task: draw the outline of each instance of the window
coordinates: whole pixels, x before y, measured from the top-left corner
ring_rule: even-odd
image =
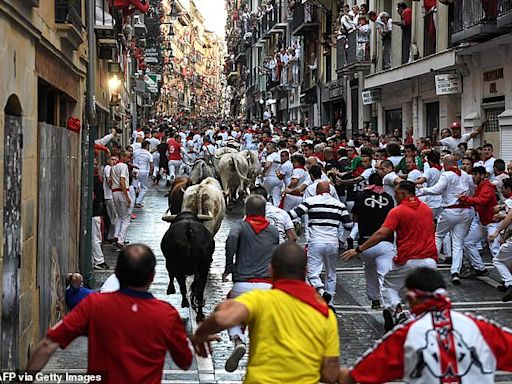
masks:
[[[402,109],[400,108],[398,109],[388,110],[385,112],[385,116],[386,134],[393,134],[394,129],[398,129],[401,133],[402,131]]]
[[[425,110],[426,114],[426,131],[425,133],[427,137],[431,137],[434,129],[438,129],[439,127],[439,102],[433,102],[431,103],[427,103],[426,106]]]
[[[485,118],[488,122],[486,129],[485,127],[485,132],[498,132],[499,130],[499,121],[498,116],[502,113],[504,112],[505,108],[504,106],[494,106],[496,107],[486,108],[484,106],[484,112]]]

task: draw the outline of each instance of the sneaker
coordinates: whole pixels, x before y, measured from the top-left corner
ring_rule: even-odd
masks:
[[[374,310],[381,309],[381,307],[380,300],[372,300],[371,303],[371,309]]]
[[[462,279],[464,279],[475,276],[476,270],[472,267],[463,267],[459,276]]]
[[[347,250],[350,250],[354,248],[354,240],[351,238],[349,238],[346,240],[347,244]]]
[[[501,283],[500,285],[495,288],[500,292],[504,292],[502,293],[506,292],[507,288],[504,284],[505,283]]]
[[[458,273],[454,273],[453,275],[452,273],[451,283],[454,285],[460,285],[461,283],[460,278]]]
[[[105,270],[111,268],[104,262],[99,264],[98,264],[94,266],[94,269],[97,270]]]
[[[410,313],[407,311],[401,311],[403,312],[396,313],[395,316],[395,323],[396,325],[405,323],[410,317]]]
[[[134,206],[134,208],[142,208],[142,205],[138,203],[137,202]]]
[[[392,311],[389,309],[384,309],[383,311],[384,325],[384,329],[386,333],[392,330],[393,329],[395,324],[393,318]]]
[[[474,271],[474,275],[475,277],[479,277],[488,276],[489,274],[489,272],[487,268],[486,268],[482,270],[476,270]]]
[[[512,301],[512,286],[510,286],[506,288],[506,290],[505,294],[502,298],[503,303],[504,302],[507,302]]]
[[[326,292],[323,292],[322,297],[324,300],[328,305],[330,304],[332,299],[332,295]]]
[[[235,346],[235,349],[227,360],[225,364],[225,370],[228,372],[234,372],[238,367],[239,362],[245,354],[246,352],[246,346],[244,343],[240,342]]]

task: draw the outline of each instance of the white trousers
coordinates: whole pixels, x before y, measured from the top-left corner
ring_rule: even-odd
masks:
[[[283,184],[282,180],[280,180],[276,177],[267,177],[264,182],[263,186],[272,199],[272,204],[275,206],[279,206],[281,199],[281,192]]]
[[[235,282],[229,295],[229,299],[233,299],[247,292],[254,290],[267,290],[272,288],[272,284],[262,283],[238,282]],[[237,335],[243,343],[247,343],[246,336],[245,338],[244,331],[245,327],[241,325],[237,325],[228,329],[228,334],[233,341]]]
[[[169,160],[168,164],[169,174],[170,179],[173,180],[180,175],[182,165],[182,161],[180,160]]]
[[[135,195],[134,190],[132,186],[130,186],[129,191],[129,195],[131,202],[130,207],[127,207],[126,203],[126,199],[122,191],[113,192],[113,198],[117,216],[115,231],[114,236],[118,239],[118,243],[123,244],[125,240],[127,232],[131,219],[133,208],[135,201]]]
[[[105,204],[107,212],[110,222],[110,226],[108,229],[107,235],[107,239],[109,240],[113,238],[115,233],[115,229],[117,217],[117,215],[114,204],[113,199],[105,199]]]
[[[143,171],[139,172],[138,177],[140,184],[140,188],[139,195],[138,195],[136,203],[140,204],[143,202],[145,194],[146,194],[149,188],[149,171],[145,172],[146,171]]]
[[[452,234],[452,259],[451,274],[460,273],[463,259],[464,243],[466,237],[468,233],[471,222],[470,209],[444,209],[440,216],[437,226],[435,235],[437,250],[440,253],[443,241],[450,231]]]
[[[510,239],[501,245],[497,254],[493,259],[493,263],[496,269],[500,275],[506,288],[512,286],[512,275],[511,271],[512,265],[512,239]]]
[[[482,240],[487,241],[487,237],[495,232],[499,228],[499,223],[491,223],[485,226],[479,223],[476,226],[472,226],[465,240],[465,246],[472,265],[477,270],[485,270],[485,265],[480,254],[478,247]],[[496,257],[500,248],[499,237],[489,244],[489,248],[494,259]]]
[[[285,195],[284,206],[284,210],[288,212],[297,207],[303,201],[303,197],[302,196],[298,196],[287,194]]]
[[[102,240],[102,228],[101,230],[102,216],[92,216],[92,228],[91,235],[92,239],[91,250],[93,258],[94,264],[97,265],[104,263],[104,257],[101,246]]]
[[[384,278],[391,268],[393,263],[393,259],[396,255],[396,250],[393,243],[383,241],[378,244],[364,251],[360,255],[364,263],[364,267],[368,298],[372,301],[381,299],[381,293],[383,289]]]
[[[156,151],[154,152],[153,153],[153,162],[154,166],[153,177],[157,177],[157,176],[159,172],[160,152]]]
[[[385,275],[384,280],[382,294],[383,306],[387,309],[391,309],[395,310],[397,305],[401,303],[399,292],[404,286],[406,277],[414,268],[424,267],[433,269],[437,269],[436,261],[430,257],[426,259],[413,259],[408,261],[402,265],[393,262],[391,270]]]
[[[330,305],[334,302],[334,298],[336,289],[336,261],[339,254],[339,249],[338,244],[320,243],[308,244],[307,259],[307,281],[316,289],[323,289],[332,296],[332,299]],[[325,265],[325,285],[320,278],[320,275],[324,267]]]

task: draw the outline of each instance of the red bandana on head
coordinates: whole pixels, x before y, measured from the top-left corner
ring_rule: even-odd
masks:
[[[327,304],[320,296],[316,290],[311,286],[307,284],[303,281],[287,279],[280,279],[275,281],[273,285],[273,289],[277,289],[282,291],[292,296],[306,304],[312,307],[316,310],[320,312],[323,316],[328,317],[329,315],[329,308]]]
[[[253,215],[249,215],[244,219],[248,224],[252,225],[251,226],[257,235],[258,234],[270,225],[269,221],[263,216]]]

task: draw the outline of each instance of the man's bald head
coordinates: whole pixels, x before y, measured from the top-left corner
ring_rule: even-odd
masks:
[[[443,157],[443,164],[446,170],[447,167],[452,167],[457,165],[457,161],[454,155],[447,155]]]
[[[324,181],[317,183],[317,187],[316,189],[317,195],[330,192],[330,185],[328,182]]]
[[[155,273],[156,259],[154,254],[150,248],[143,244],[131,244],[131,245],[124,247],[119,253],[116,266],[115,273],[119,280],[121,287],[132,287],[141,288],[148,287],[152,281]]]
[[[318,159],[316,157],[312,156],[311,156],[307,158],[306,164],[309,168],[310,167],[314,165],[318,165]]]
[[[282,244],[275,249],[272,256],[271,264],[273,280],[286,279],[291,279],[304,281],[306,272],[306,254],[304,249],[294,242],[287,242]]]

